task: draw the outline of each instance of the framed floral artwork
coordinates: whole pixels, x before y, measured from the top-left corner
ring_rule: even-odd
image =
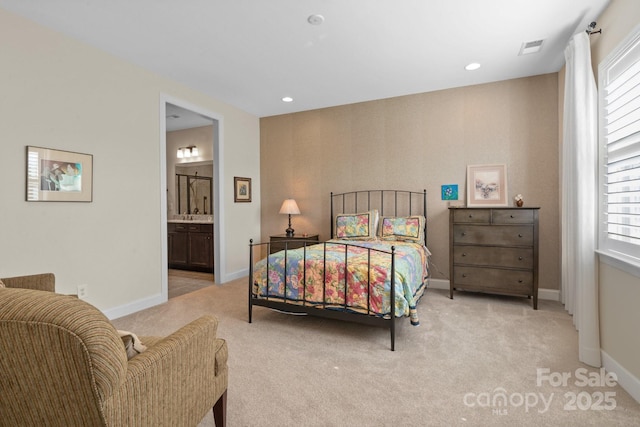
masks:
[[[238,177],[234,177],[234,202],[251,202],[251,178]]]
[[[508,205],[507,196],[507,170],[505,164],[492,164],[488,165],[467,165],[467,207],[500,207]]]

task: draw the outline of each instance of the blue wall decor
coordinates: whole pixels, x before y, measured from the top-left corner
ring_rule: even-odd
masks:
[[[441,188],[442,193],[441,198],[443,200],[458,200],[458,187],[457,183],[452,185],[442,185]]]

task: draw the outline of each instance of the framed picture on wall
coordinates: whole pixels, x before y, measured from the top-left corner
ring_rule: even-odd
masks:
[[[251,202],[251,178],[238,177],[234,177],[234,202]]]
[[[499,207],[508,205],[507,198],[507,173],[505,164],[493,164],[489,165],[467,165],[467,207]]]
[[[31,146],[27,146],[26,159],[26,201],[57,201],[92,202],[93,156],[88,154]]]

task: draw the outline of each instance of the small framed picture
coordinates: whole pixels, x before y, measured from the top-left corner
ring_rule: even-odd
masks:
[[[26,201],[57,201],[92,202],[93,156],[88,154],[31,146],[27,146],[26,161]]]
[[[251,202],[251,178],[238,177],[234,177],[234,202]]]
[[[507,173],[505,164],[495,164],[491,165],[467,165],[467,207],[493,207],[508,206],[507,195]]]
[[[441,199],[444,200],[458,200],[458,185],[456,184],[453,184],[449,185],[442,185],[441,188]]]

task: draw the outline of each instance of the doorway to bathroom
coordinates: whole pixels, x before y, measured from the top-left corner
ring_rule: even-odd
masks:
[[[219,169],[220,159],[220,136],[221,118],[198,107],[176,99],[165,96],[161,98],[161,144],[162,236],[162,256],[163,260],[162,283],[162,294],[168,299],[214,284],[224,271],[220,261],[221,234],[220,230],[222,219],[219,213],[221,209],[220,190],[221,182]]]

